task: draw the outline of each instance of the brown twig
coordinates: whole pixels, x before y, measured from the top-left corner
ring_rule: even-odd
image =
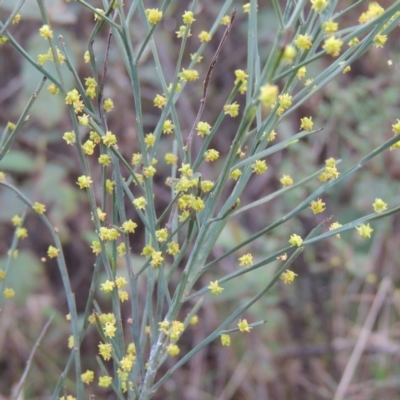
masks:
[[[24,371],[19,381],[12,398],[14,400],[18,399],[24,383],[30,369],[34,355],[40,343],[48,329],[54,317],[54,313],[49,319],[43,328],[39,336],[34,345],[27,361],[26,364]]]
[[[226,40],[230,32],[232,26],[235,19],[236,13],[236,9],[232,10],[230,21],[226,29],[218,47],[215,53],[208,69],[204,83],[203,93],[203,97],[200,101],[200,107],[197,116],[187,139],[186,146],[186,151],[190,151],[190,149],[193,139],[195,133],[195,129],[200,119],[205,107],[206,97],[209,84],[213,70],[218,60],[219,55]]]

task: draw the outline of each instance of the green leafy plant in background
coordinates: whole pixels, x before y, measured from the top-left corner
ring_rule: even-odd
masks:
[[[213,83],[213,71],[234,26],[236,14],[231,1],[225,1],[210,31],[202,31],[198,37],[201,43],[188,66],[183,63],[187,42],[196,19],[197,1],[193,1],[183,15],[177,36],[181,41],[173,82],[168,85],[163,72],[154,35],[172,2],[167,0],[158,8],[146,8],[141,0],[123,4],[123,0],[103,1],[103,9],[97,8],[82,0],[77,0],[82,9],[94,13],[95,24],[83,57],[90,66],[93,76],[83,79],[79,77],[68,51],[68,43],[61,35],[56,39],[45,2],[37,0],[43,23],[39,32],[49,49],[35,58],[23,49],[11,34],[12,24],[18,22],[25,2],[21,0],[15,6],[8,19],[0,24],[0,43],[11,46],[43,76],[16,124],[10,123],[4,128],[0,144],[0,156],[4,164],[12,154],[12,145],[23,132],[31,109],[46,84],[49,92],[66,103],[73,128],[62,137],[69,144],[75,146],[81,163],[77,186],[86,193],[91,210],[96,238],[90,246],[97,257],[93,272],[90,292],[84,315],[79,317],[58,231],[47,217],[45,204],[30,199],[3,175],[0,185],[16,194],[28,211],[36,213],[53,238],[46,255],[57,260],[68,304],[72,335],[69,341],[71,352],[52,398],[85,398],[84,384],[92,384],[96,376],[98,386],[112,389],[116,397],[145,400],[151,398],[170,376],[193,356],[214,340],[221,340],[222,345],[229,345],[232,334],[249,332],[266,321],[259,321],[249,324],[241,315],[268,292],[280,278],[284,283],[293,283],[297,274],[289,268],[305,247],[354,228],[365,239],[373,233],[370,222],[396,213],[400,207],[389,208],[383,199],[376,199],[370,214],[353,221],[315,223],[315,227],[304,239],[295,232],[271,254],[258,260],[246,250],[253,242],[304,212],[322,213],[327,206],[320,196],[360,170],[365,163],[387,150],[399,147],[400,121],[393,122],[394,137],[375,148],[349,169],[339,172],[337,160],[327,159],[325,168],[295,183],[289,174],[281,177],[282,189],[250,204],[241,205],[240,198],[250,180],[268,170],[268,157],[311,136],[320,134],[322,127],[315,127],[311,116],[302,117],[298,134],[280,142],[276,141],[276,130],[280,123],[334,78],[351,68],[351,64],[374,46],[382,47],[400,20],[400,2],[395,2],[386,10],[373,1],[363,10],[358,25],[339,29],[341,20],[365,1],[359,1],[338,12],[336,0],[288,1],[283,11],[278,1],[272,1],[279,25],[274,43],[266,59],[257,37],[257,3],[253,0],[241,9],[248,14],[248,45],[247,66],[231,72],[232,90],[215,122],[202,119],[207,103],[208,90]],[[224,284],[245,274],[260,273],[261,268],[278,260],[281,264],[275,273],[267,278],[261,290],[226,317],[218,327],[186,354],[180,353],[179,338],[191,323],[197,323],[203,295],[219,296],[224,289]],[[116,136],[107,122],[107,113],[113,109],[113,100],[104,98],[104,86],[107,79],[107,64],[112,38],[123,61],[132,88],[139,151],[127,160],[121,153]],[[313,179],[319,179],[321,185],[289,212],[218,257],[212,251],[231,219],[253,208],[300,188]],[[181,130],[176,103],[188,84],[201,78],[195,65],[222,24],[225,31],[205,76],[197,115],[188,134]],[[142,107],[141,60],[150,52],[155,64],[161,90],[154,100],[155,111],[160,110],[155,130],[150,134],[144,130],[145,113]],[[236,118],[237,124],[231,146],[223,158],[218,178],[212,182],[202,171],[202,164],[215,162],[221,154],[210,146],[227,118]],[[7,279],[19,241],[29,234],[23,224],[25,213],[12,219],[16,227],[8,258],[1,275],[0,303],[16,294]],[[157,152],[169,145],[164,162],[170,166],[170,203],[160,213],[153,188],[161,161]],[[97,371],[82,371],[80,345],[87,334],[90,324],[94,325],[100,337]],[[233,254],[237,255],[237,270],[199,288],[200,279],[209,271],[219,276],[218,263]],[[99,67],[93,45],[101,30],[107,26],[109,33],[104,66]],[[140,258],[130,252],[130,239],[140,224],[144,227],[145,243]],[[332,61],[323,72],[303,82],[310,64],[323,57]],[[109,295],[112,313],[104,313],[94,298],[97,288]],[[76,391],[64,391],[65,380],[74,363]],[[143,23],[147,34],[140,39],[131,33],[133,21]],[[156,375],[169,356],[178,360],[163,376]],[[123,322],[120,304],[129,301],[131,317]],[[124,259],[127,279],[118,273],[117,258]],[[99,153],[97,170],[90,168],[89,160],[97,149]],[[138,285],[146,285],[146,298],[139,297]],[[194,140],[202,143],[198,152],[193,151]],[[138,222],[127,217],[133,208]],[[243,95],[244,107],[237,103]],[[24,375],[18,389],[23,387]],[[188,303],[192,309],[186,314]]]

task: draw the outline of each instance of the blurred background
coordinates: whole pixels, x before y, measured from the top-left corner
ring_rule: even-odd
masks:
[[[362,239],[352,231],[307,248],[291,267],[299,275],[292,285],[278,284],[243,316],[250,322],[267,319],[266,324],[252,330],[251,334],[233,334],[231,348],[215,342],[199,353],[170,379],[154,398],[203,400],[256,399],[286,400],[332,399],[369,315],[370,334],[357,363],[345,399],[400,399],[400,290],[400,218],[393,216],[372,224],[374,231],[371,240]],[[338,171],[344,171],[392,136],[391,127],[400,116],[400,37],[398,29],[392,33],[383,49],[373,49],[352,65],[351,71],[330,83],[282,122],[277,129],[277,140],[288,138],[299,131],[301,117],[312,116],[315,128],[323,128],[322,132],[303,140],[268,158],[269,169],[265,174],[252,178],[241,199],[242,206],[280,189],[282,174],[290,174],[296,183],[323,167],[325,158],[342,159]],[[75,149],[62,140],[63,133],[72,129],[62,96],[54,96],[43,89],[30,113],[30,118],[11,150],[0,164],[9,181],[22,190],[29,198],[46,204],[49,219],[59,229],[79,312],[84,312],[95,258],[90,248],[94,233],[87,200],[75,183],[81,171]],[[17,295],[4,303],[0,316],[0,399],[8,399],[24,368],[27,358],[47,319],[55,310],[55,317],[35,356],[25,386],[24,399],[49,399],[69,354],[67,340],[70,335],[65,295],[56,263],[49,260],[43,263],[51,238],[35,215],[27,214],[25,225],[30,235],[19,243],[19,256],[13,262],[8,282]],[[379,196],[392,207],[399,204],[400,154],[398,150],[381,154],[343,183],[322,196],[328,207],[324,214],[314,216],[309,210],[258,240],[248,250],[261,259],[283,247],[293,232],[304,236],[323,219],[333,216],[335,221],[345,223],[370,213],[374,199]],[[234,309],[257,292],[264,284],[262,277],[271,275],[278,265],[274,263],[230,282],[220,297],[205,297],[198,324],[191,327],[180,339],[181,354],[185,354],[213,330]],[[108,115],[108,126],[117,137],[121,153],[129,160],[138,147],[132,91],[116,45],[112,39],[104,95],[113,99],[116,108]],[[0,130],[10,121],[15,123],[42,77],[8,43],[0,47]],[[213,73],[203,119],[213,124],[233,86],[235,68],[245,69],[247,60],[247,16],[242,9],[244,2],[235,4],[238,9],[237,19]],[[315,179],[302,188],[232,219],[213,252],[215,258],[288,212],[321,184]],[[91,75],[83,58],[94,22],[93,15],[75,2],[48,0],[47,4],[56,37],[62,34],[69,55],[82,79]],[[172,82],[180,44],[176,36],[187,2],[173,0],[154,35],[166,81]],[[188,134],[198,111],[204,77],[224,31],[221,26],[207,47],[203,60],[196,66],[202,79],[186,86],[177,104],[182,132]],[[20,45],[34,58],[47,51],[47,44],[37,33],[42,24],[36,1],[27,0],[22,10],[22,21],[9,29]],[[145,132],[153,132],[161,112],[152,105],[154,97],[162,92],[151,53],[146,51],[140,66]],[[0,189],[0,267],[4,265],[14,231],[10,219],[25,209],[8,190]],[[222,3],[204,0],[199,3],[183,63],[186,68],[200,43],[197,36],[202,30],[208,31],[219,12]],[[260,59],[266,60],[277,30],[277,21],[271,5],[258,4]],[[163,164],[164,154],[172,150],[172,138],[163,136],[154,188],[159,212],[170,202],[170,189],[164,184],[171,170]],[[239,117],[225,122],[211,144],[222,156],[226,155],[237,127]],[[93,328],[82,345],[83,371],[97,368],[95,358],[99,337]],[[237,254],[224,260],[199,283],[199,288],[237,268]],[[98,64],[103,65],[108,33],[105,27],[93,45]],[[317,76],[332,60],[324,58],[309,66],[306,79]],[[202,174],[213,181],[219,175],[219,161],[202,166]],[[347,15],[340,23],[340,27],[355,25],[364,6]],[[132,41],[136,47],[145,35],[142,24],[133,22]],[[0,6],[0,20],[5,21],[14,6],[14,0],[3,0]],[[138,258],[144,244],[140,229],[131,244],[132,251]],[[94,385],[87,390],[97,398],[110,399],[114,397]],[[94,182],[99,175],[95,154],[90,161]],[[71,89],[75,86],[71,74],[65,73],[66,84]],[[108,301],[98,292],[98,299],[106,311]],[[74,389],[72,373],[66,382],[66,388]],[[146,7],[161,7],[161,2],[147,1]],[[195,139],[193,151],[199,150],[202,141]],[[340,1],[340,10],[350,5],[352,1]],[[161,374],[175,362],[170,358]],[[92,6],[101,7],[101,1],[91,1]],[[379,312],[371,316],[373,304]],[[393,2],[380,1],[384,8]],[[237,100],[243,106],[244,95]]]

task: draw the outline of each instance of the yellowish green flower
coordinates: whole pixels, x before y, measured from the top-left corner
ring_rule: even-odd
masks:
[[[239,320],[238,325],[239,331],[242,332],[250,332],[252,328],[248,323],[246,319],[242,320]]]
[[[107,98],[106,100],[105,98],[103,105],[103,109],[105,112],[109,112],[110,111],[114,108],[114,104],[112,99],[111,98]]]
[[[99,353],[103,359],[103,360],[107,361],[111,359],[112,353],[112,345],[109,343],[105,344],[101,343],[98,345],[99,349]]]
[[[259,174],[261,174],[265,172],[268,168],[268,167],[265,160],[256,160],[255,163],[251,164],[251,168],[252,168],[254,173]]]
[[[133,201],[133,205],[138,209],[142,210],[146,208],[147,203],[146,199],[142,196],[137,198]]]
[[[264,106],[267,107],[272,107],[276,102],[278,97],[279,89],[277,85],[264,84],[260,89],[260,92],[259,99]]]
[[[361,237],[366,238],[370,238],[373,231],[373,230],[368,223],[366,226],[365,224],[359,225],[361,226],[356,227],[356,229]]]
[[[168,243],[167,248],[167,253],[171,255],[175,255],[179,253],[180,249],[180,247],[178,243],[174,241],[172,241]]]
[[[94,379],[94,372],[90,370],[87,370],[85,373],[81,374],[81,378],[82,382],[86,384],[90,384]]]
[[[162,255],[161,251],[153,251],[153,253],[151,255],[151,260],[150,265],[151,263],[152,267],[156,268],[164,261],[164,257],[163,259]]]
[[[251,253],[247,253],[238,259],[239,261],[239,265],[243,267],[248,267],[252,265],[253,265],[253,257]]]
[[[331,20],[328,20],[322,24],[322,28],[326,34],[330,35],[334,33],[338,30],[338,23]]]
[[[28,233],[27,229],[22,227],[19,227],[16,229],[16,233],[15,233],[18,238],[23,239],[27,237],[28,237]]]
[[[178,355],[180,352],[180,351],[179,347],[175,344],[169,344],[167,347],[167,351],[169,355],[173,357]]]
[[[306,131],[311,131],[313,128],[313,124],[312,117],[305,117],[301,119],[301,124],[300,129],[304,129]]]
[[[196,131],[197,130],[199,136],[204,137],[202,136],[207,136],[210,134],[211,130],[211,125],[210,125],[206,122],[199,121],[196,127]]]
[[[53,38],[53,33],[49,26],[50,25],[44,24],[39,30],[40,36],[41,36],[48,39]]]
[[[340,51],[343,45],[343,42],[339,39],[338,39],[333,36],[330,37],[324,41],[324,45],[322,47],[326,52],[328,54],[333,56],[331,57],[337,57],[340,53]]]
[[[231,339],[229,335],[227,334],[221,334],[220,336],[221,340],[221,344],[224,346],[230,346],[231,344]]]
[[[236,180],[241,176],[242,172],[241,170],[237,168],[238,169],[236,169],[231,172],[229,177],[232,179]]]
[[[77,183],[80,189],[89,188],[92,183],[92,180],[90,176],[83,176],[85,175],[78,177]]]
[[[199,79],[199,75],[197,71],[195,70],[189,70],[183,69],[181,73],[179,73],[179,78],[180,76],[181,81],[194,81],[198,79]]]
[[[328,3],[328,0],[311,0],[312,7],[310,7],[318,13],[320,13],[327,7]]]
[[[99,376],[99,381],[98,383],[99,387],[107,388],[108,387],[112,384],[112,377],[108,376],[101,376],[100,378]]]
[[[329,231],[332,231],[337,229],[341,227],[342,227],[342,223],[341,225],[339,222],[335,222],[331,224],[329,228]],[[340,234],[336,234],[335,237],[339,239],[340,238]]]
[[[113,289],[115,285],[116,284],[112,281],[108,280],[106,281],[100,285],[103,292],[108,293],[112,292]]]
[[[378,198],[376,198],[373,204],[373,208],[376,213],[380,213],[387,210],[387,203],[385,203],[382,199]]]
[[[44,204],[37,202],[35,202],[32,207],[35,212],[41,215],[45,213],[46,209],[46,206]]]
[[[297,47],[298,48],[302,50],[307,50],[311,48],[312,44],[311,39],[310,41],[310,36],[306,34],[307,35],[298,35],[295,40],[294,43]]]
[[[310,208],[314,214],[318,214],[324,212],[326,207],[325,208],[326,204],[321,200],[323,199],[317,199],[316,201],[312,201],[310,205]]]
[[[150,133],[145,136],[144,141],[146,145],[146,148],[150,148],[154,146],[156,138],[154,134],[152,133]]]
[[[54,258],[58,257],[58,255],[60,251],[60,250],[55,247],[51,245],[50,245],[48,249],[47,254],[49,258]]]
[[[290,270],[287,270],[281,274],[280,278],[285,284],[289,284],[293,282],[295,277],[298,275],[294,273],[294,272]]]
[[[302,245],[303,241],[303,240],[300,236],[296,234],[292,234],[290,238],[289,243],[290,244],[294,246],[299,247]]]
[[[208,288],[210,291],[212,295],[217,295],[221,294],[224,289],[223,288],[219,286],[218,281],[213,281],[215,282],[210,281]]]
[[[227,105],[224,106],[224,111],[225,115],[229,115],[232,117],[237,117],[239,113],[239,104],[236,103],[238,102],[234,102],[234,103]]]
[[[11,288],[5,288],[3,292],[4,298],[11,298],[15,296],[15,291]]]
[[[300,67],[296,74],[297,78],[300,79],[304,78],[306,74],[306,68],[307,67],[303,66],[301,67]]]
[[[293,185],[293,179],[288,175],[283,175],[281,179],[280,180],[281,183],[284,187]]]
[[[167,102],[167,100],[164,96],[157,94],[154,100],[154,106],[160,108],[160,109],[164,108]]]
[[[205,161],[208,162],[212,162],[218,159],[219,157],[219,152],[214,149],[210,149],[206,151],[203,156]]]
[[[183,23],[186,24],[192,24],[192,23],[197,20],[195,19],[192,11],[185,11],[183,15],[182,14]]]
[[[157,24],[161,19],[163,15],[163,13],[157,9],[146,9],[146,14],[148,22],[153,25]]]
[[[210,41],[212,37],[210,33],[206,31],[202,31],[198,36],[201,42],[206,43],[204,42],[208,42]]]

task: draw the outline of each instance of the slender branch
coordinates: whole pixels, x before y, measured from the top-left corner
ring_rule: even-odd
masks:
[[[195,129],[201,117],[205,107],[206,97],[209,84],[213,70],[218,60],[219,55],[226,40],[230,32],[232,26],[234,22],[236,14],[236,9],[234,9],[231,14],[231,18],[218,47],[214,55],[205,78],[203,92],[203,96],[200,102],[200,107],[197,116],[187,139],[186,149],[189,153],[195,132]]]

